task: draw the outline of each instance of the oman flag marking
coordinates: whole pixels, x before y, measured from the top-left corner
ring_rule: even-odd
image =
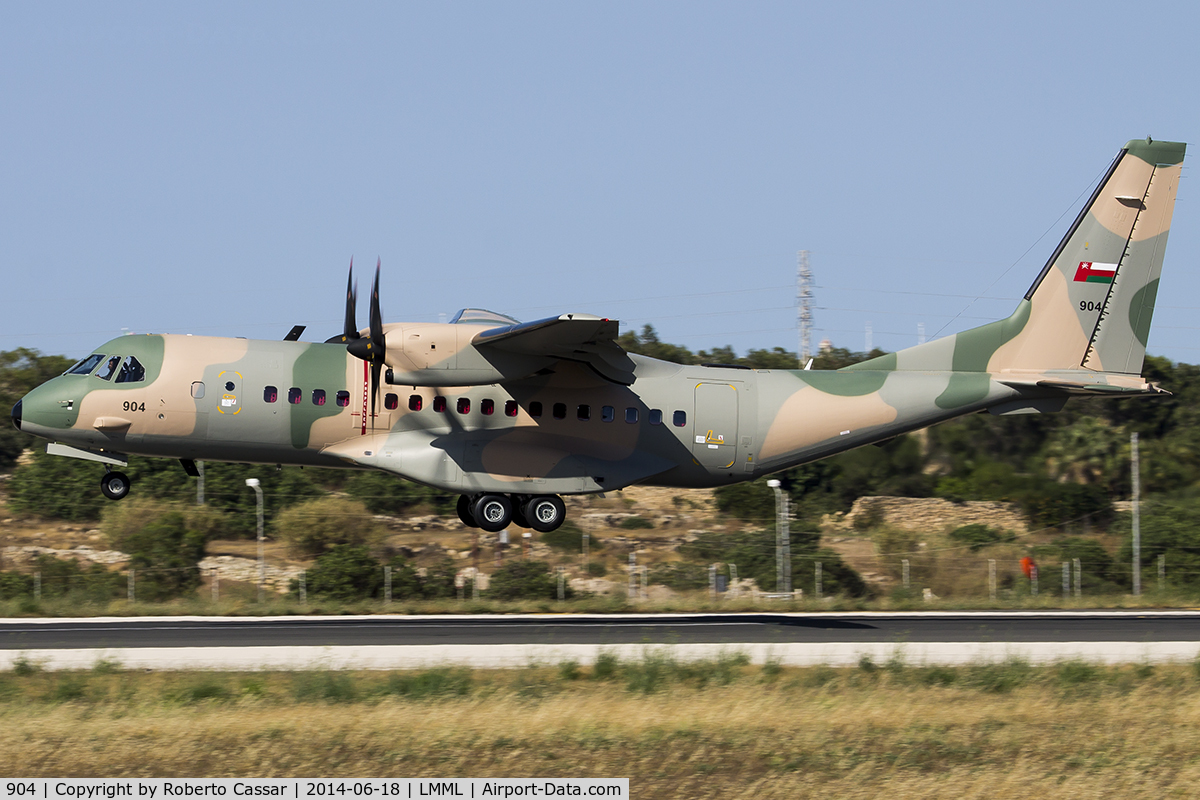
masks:
[[[1075,282],[1101,283],[1112,284],[1118,265],[1094,262],[1080,262],[1074,278]]]

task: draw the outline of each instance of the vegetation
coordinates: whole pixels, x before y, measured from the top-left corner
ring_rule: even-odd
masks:
[[[531,560],[512,560],[491,574],[487,594],[489,598],[502,600],[531,599],[553,600],[558,598],[558,580],[546,562]],[[568,583],[564,583],[564,598],[571,598],[575,594]]]
[[[676,660],[668,650],[650,649],[637,659],[604,654],[590,665],[571,662],[488,672],[451,667],[389,672],[127,672],[101,661],[93,671],[47,672],[30,663],[0,676],[0,744],[8,775],[102,777],[249,774],[268,776],[339,774],[445,777],[627,777],[639,797],[725,797],[747,791],[766,798],[852,797],[941,798],[1070,794],[1140,798],[1192,795],[1200,772],[1194,746],[1200,714],[1200,678],[1193,664],[1104,666],[1074,661],[1038,667],[1019,661],[958,666],[911,666],[897,659],[879,665],[866,659],[856,667],[750,665],[736,651],[693,663]]]
[[[220,513],[197,506],[180,507],[146,498],[130,498],[120,503],[108,505],[102,528],[111,547],[130,555],[129,568],[135,570],[136,592],[143,600],[154,601],[180,596],[197,588],[201,580],[198,564],[204,556],[206,541],[220,525]]]
[[[340,545],[370,546],[378,543],[385,533],[363,503],[338,497],[321,497],[293,505],[278,514],[272,526],[276,537],[287,544],[292,555],[300,557],[316,557]]]

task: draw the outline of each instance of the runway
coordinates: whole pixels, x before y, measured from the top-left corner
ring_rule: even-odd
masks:
[[[1200,613],[1191,611],[1096,611],[1088,612],[976,612],[777,614],[425,616],[272,617],[193,617],[0,620],[0,669],[23,657],[49,668],[86,668],[103,659],[148,669],[290,669],[311,667],[389,669],[455,664],[497,668],[572,659],[587,664],[603,651],[634,659],[649,650],[667,651],[681,659],[712,658],[723,652],[743,652],[755,661],[776,660],[786,664],[854,664],[865,655],[881,661],[898,655],[911,663],[964,663],[1018,657],[1037,662],[1077,658],[1100,662],[1173,661],[1195,659],[1200,651]]]

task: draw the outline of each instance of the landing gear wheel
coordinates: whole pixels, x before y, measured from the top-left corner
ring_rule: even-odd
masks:
[[[557,529],[565,520],[566,515],[564,502],[557,496],[538,496],[528,500],[523,509],[533,529],[539,532],[549,532]]]
[[[473,516],[482,530],[489,532],[498,532],[508,527],[512,520],[512,504],[506,496],[495,494],[484,494],[476,501],[473,508]]]
[[[465,495],[460,495],[457,502],[456,510],[459,518],[462,523],[469,528],[478,528],[479,526],[474,517],[471,509],[472,505],[469,497]]]
[[[524,508],[529,498],[525,498],[518,496],[512,496],[512,523],[518,527],[527,528],[531,528],[532,526],[529,521],[524,512]]]
[[[127,475],[121,472],[113,471],[105,474],[102,478],[100,484],[102,493],[110,500],[120,500],[127,496],[131,487],[131,480]]]

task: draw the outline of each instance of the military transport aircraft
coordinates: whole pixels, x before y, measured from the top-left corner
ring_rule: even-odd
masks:
[[[760,370],[718,365],[681,365],[627,353],[616,343],[618,321],[574,313],[527,323],[481,309],[464,309],[450,323],[382,323],[377,263],[367,330],[357,329],[352,271],[347,291],[344,333],[324,343],[300,343],[298,326],[282,342],[158,334],[118,337],[24,397],[11,411],[17,428],[49,440],[48,452],[105,464],[101,490],[112,500],[126,496],[131,480],[119,470],[129,454],[176,458],[191,475],[200,460],[379,469],[459,495],[459,515],[465,524],[496,532],[511,524],[553,531],[566,517],[561,495],[596,493],[636,484],[706,488],[748,480],[984,409],[998,415],[1055,412],[1072,396],[1131,397],[1165,393],[1140,375],[1186,145],[1148,139],[1127,142],[1011,317],[835,371]]]

